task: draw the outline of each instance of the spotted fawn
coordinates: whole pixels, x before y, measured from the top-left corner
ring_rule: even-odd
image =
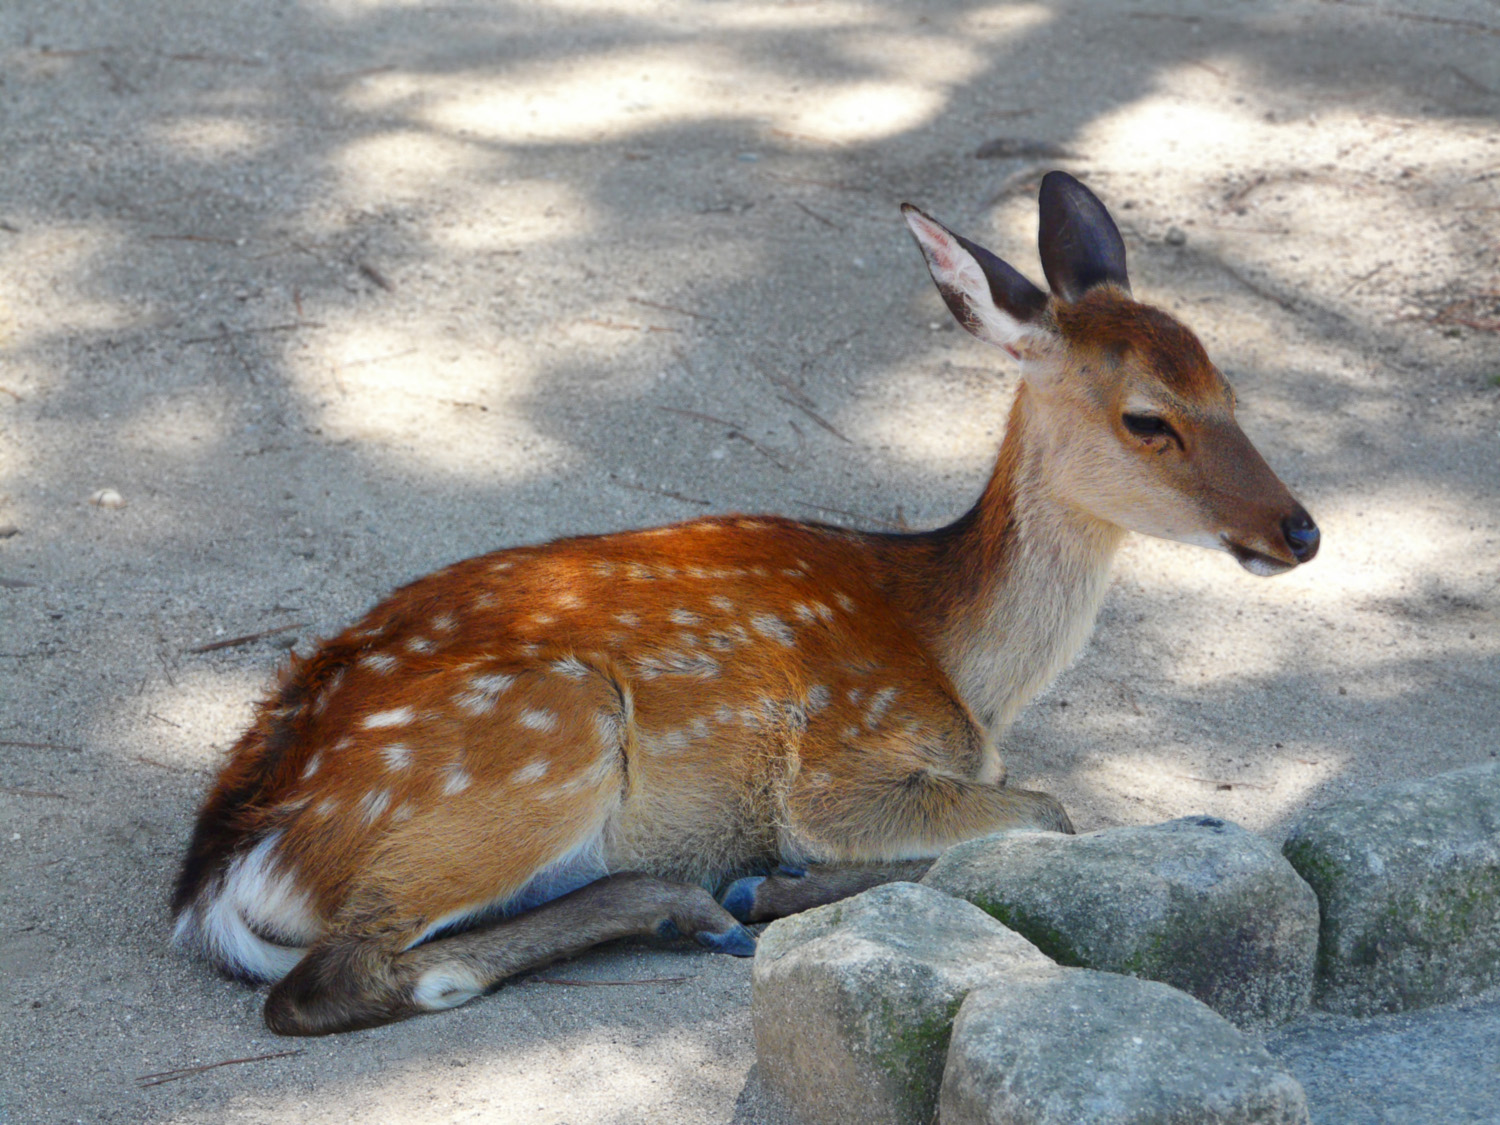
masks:
[[[868,533],[774,517],[719,516],[650,530],[568,539],[471,558],[407,585],[286,672],[223,768],[200,813],[174,896],[177,939],[235,975],[273,982],[264,1011],[278,1034],[320,1034],[375,1025],[465,1003],[512,975],[625,935],[688,936],[712,950],[749,956],[755,940],[743,923],[766,920],[916,872],[953,842],[1013,826],[1072,831],[1054,797],[1007,786],[997,742],[1011,719],[1079,650],[1092,628],[1113,554],[1127,530],[1224,549],[1255,575],[1278,574],[1314,557],[1318,529],[1234,422],[1235,396],[1192,332],[1166,313],[1132,299],[1121,235],[1098,198],[1071,176],[1053,171],[1040,186],[1040,255],[1050,294],[992,254],[908,205],[902,209],[942,296],[962,327],[1017,359],[1022,375],[993,474],[975,506],[950,526],[918,534]]]

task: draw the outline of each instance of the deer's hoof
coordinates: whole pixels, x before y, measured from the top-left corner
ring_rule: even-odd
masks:
[[[714,952],[726,953],[738,957],[753,957],[756,950],[756,940],[753,934],[743,926],[737,925],[731,929],[722,933],[716,933],[709,931],[699,931],[694,937],[700,944]]]
[[[726,890],[721,900],[723,908],[740,922],[752,921],[755,906],[756,894],[759,887],[765,880],[765,876],[747,876],[734,881]]]

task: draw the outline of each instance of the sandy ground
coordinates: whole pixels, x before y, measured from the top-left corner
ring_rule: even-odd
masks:
[[[1500,735],[1500,6],[1493,1],[995,4],[957,0],[523,0],[426,5],[400,0],[6,1],[0,9],[0,1121],[508,1121],[550,1123],[783,1121],[754,1080],[746,963],[676,949],[616,948],[557,969],[553,979],[690,978],[613,988],[526,982],[442,1017],[310,1043],[276,1040],[260,1028],[259,995],[168,949],[166,895],[201,792],[288,647],[331,632],[393,586],[456,558],[504,545],[742,509],[861,524],[931,526],[963,510],[987,473],[1015,378],[998,356],[949,324],[895,208],[912,199],[1035,275],[1035,183],[1048,166],[1074,170],[1111,205],[1127,236],[1136,291],[1192,323],[1239,391],[1243,425],[1323,526],[1316,564],[1265,582],[1221,555],[1140,539],[1127,544],[1091,647],[1009,737],[1012,778],[1059,793],[1082,829],[1212,812],[1277,837],[1300,811],[1339,794],[1495,757]],[[142,1086],[143,1074],[288,1050],[301,1052]],[[1466,1035],[1500,1043],[1500,1016],[1465,1008]],[[273,629],[266,639],[199,653],[195,647]],[[98,489],[115,489],[124,507],[91,505]]]

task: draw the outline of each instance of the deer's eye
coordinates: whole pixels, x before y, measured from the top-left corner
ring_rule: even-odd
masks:
[[[1147,440],[1158,437],[1167,437],[1181,446],[1181,441],[1175,430],[1165,420],[1158,416],[1145,414],[1127,414],[1122,417],[1123,424],[1130,433],[1139,438]]]

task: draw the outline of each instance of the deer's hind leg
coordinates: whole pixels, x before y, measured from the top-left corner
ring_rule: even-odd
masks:
[[[531,910],[475,929],[407,948],[400,927],[386,928],[374,917],[365,931],[333,933],[315,945],[293,971],[273,988],[264,1008],[268,1028],[282,1035],[318,1035],[370,1027],[456,1006],[484,993],[508,977],[584,951],[603,942],[622,937],[691,935],[708,948],[741,956],[754,954],[755,940],[702,887],[673,883],[640,873],[609,875]]]

